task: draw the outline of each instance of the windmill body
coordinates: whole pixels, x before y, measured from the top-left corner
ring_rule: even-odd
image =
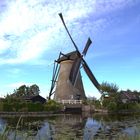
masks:
[[[60,65],[60,69],[57,84],[56,82],[56,87],[54,97],[55,100],[82,100],[86,99],[85,93],[82,80],[80,70],[79,70],[75,84],[73,85],[69,79],[70,74],[74,61],[77,56],[76,57],[76,52],[72,52],[68,54],[65,54],[67,55],[62,57],[57,61]]]

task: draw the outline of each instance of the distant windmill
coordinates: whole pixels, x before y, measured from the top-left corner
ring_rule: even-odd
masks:
[[[77,46],[73,40],[67,28],[63,18],[62,13],[59,14],[59,15],[66,30],[76,50],[67,54],[64,54],[60,52],[58,59],[55,61],[54,66],[52,79],[51,90],[50,88],[49,99],[54,93],[54,99],[57,100],[67,100],[71,99],[76,100],[81,100],[86,99],[85,93],[81,76],[80,69],[81,65],[83,67],[85,71],[89,78],[96,88],[100,91],[100,85],[94,76],[86,62],[83,58],[87,53],[89,47],[92,42],[89,37],[88,39],[84,49],[82,53],[79,50]],[[54,89],[55,87],[55,91]]]

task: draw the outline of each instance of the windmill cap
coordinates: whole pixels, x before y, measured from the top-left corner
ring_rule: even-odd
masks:
[[[63,55],[63,56],[58,59],[57,60],[58,63],[61,63],[62,61],[71,60],[75,60],[78,56],[78,52],[76,51],[75,51],[68,53]]]

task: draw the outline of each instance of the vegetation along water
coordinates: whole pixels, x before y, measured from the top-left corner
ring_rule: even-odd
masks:
[[[139,140],[140,136],[139,134],[140,130],[140,114],[122,115],[104,115],[100,114],[88,115],[85,114],[81,115],[72,114],[72,115],[67,114],[59,115],[54,115],[47,117],[23,117],[21,116],[16,118],[10,117],[0,117],[0,139],[3,140],[57,140],[85,140],[102,139],[109,140],[107,139],[120,140],[128,140]]]

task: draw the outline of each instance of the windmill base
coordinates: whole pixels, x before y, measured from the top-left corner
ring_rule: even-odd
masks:
[[[64,112],[67,113],[82,113],[82,105],[78,104],[73,104],[75,105],[71,104],[65,104],[64,108]]]

